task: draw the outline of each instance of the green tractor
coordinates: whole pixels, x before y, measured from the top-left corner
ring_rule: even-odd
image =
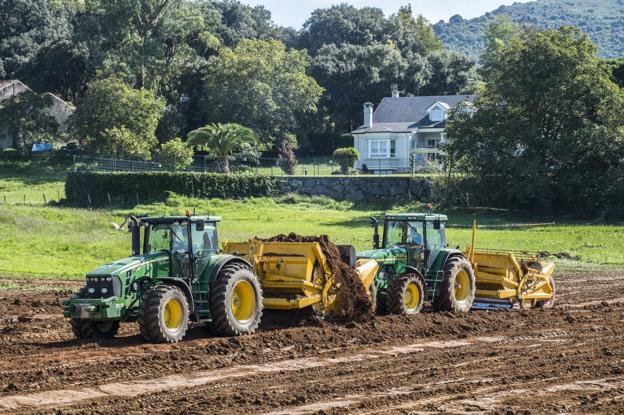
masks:
[[[374,228],[373,250],[358,253],[358,259],[375,259],[379,265],[379,271],[374,284],[377,294],[378,304],[388,312],[395,314],[415,314],[421,311],[424,301],[430,301],[435,311],[468,312],[471,308],[475,298],[476,282],[472,266],[462,251],[447,247],[445,231],[446,216],[432,213],[415,213],[385,215],[383,219],[383,234],[380,242],[378,219],[371,218],[371,223]]]
[[[263,311],[261,286],[250,264],[241,257],[221,254],[216,225],[222,219],[214,216],[187,216],[174,217],[129,217],[128,229],[132,236],[132,256],[98,267],[86,275],[86,285],[73,297],[64,302],[64,314],[68,319],[77,338],[114,337],[117,333],[121,322],[138,321],[141,335],[148,341],[160,343],[174,343],[184,339],[191,321],[205,322],[215,334],[226,336],[235,336],[254,332],[258,327]]]

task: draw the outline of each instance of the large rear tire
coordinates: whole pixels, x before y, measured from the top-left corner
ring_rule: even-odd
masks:
[[[435,311],[449,311],[457,313],[466,313],[471,309],[475,297],[476,285],[474,272],[469,262],[463,257],[457,256],[449,259],[444,267],[444,279],[439,294],[433,301],[433,307]]]
[[[394,279],[391,283],[388,289],[387,302],[388,311],[393,314],[406,315],[410,315],[417,314],[421,311],[425,297],[423,284],[421,278],[415,274],[407,274]]]
[[[249,267],[241,263],[232,263],[224,266],[220,271],[211,288],[211,295],[210,308],[212,316],[212,326],[217,334],[223,336],[238,336],[253,333],[259,326],[261,320],[263,307],[262,300],[262,290],[257,277]]]
[[[157,285],[148,289],[142,297],[138,315],[138,321],[141,334],[147,341],[158,343],[175,343],[181,341],[187,333],[189,326],[189,318],[190,314],[188,300],[182,291],[178,287],[163,285]]]

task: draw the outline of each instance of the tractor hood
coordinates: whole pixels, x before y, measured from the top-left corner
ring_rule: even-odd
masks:
[[[164,262],[169,262],[169,255],[167,251],[159,251],[150,253],[129,257],[110,263],[100,266],[86,274],[89,277],[106,276],[119,275],[144,267],[145,267],[149,264],[154,264]]]
[[[383,249],[379,249],[360,252],[357,253],[357,259],[372,259],[376,260],[379,264],[390,264],[399,259],[405,259],[407,255],[407,249],[400,247],[393,247],[395,248]]]

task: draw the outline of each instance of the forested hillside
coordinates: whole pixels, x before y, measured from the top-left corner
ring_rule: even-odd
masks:
[[[434,25],[434,30],[448,48],[474,58],[480,56],[484,49],[484,33],[489,23],[500,16],[507,16],[514,22],[528,26],[535,26],[541,28],[557,28],[563,25],[575,26],[589,34],[591,39],[599,48],[599,54],[603,57],[619,57],[624,56],[624,0],[539,0],[534,2],[522,3],[516,3],[510,6],[502,6],[496,10],[474,19],[466,20],[458,15],[452,17],[448,23],[440,22]]]

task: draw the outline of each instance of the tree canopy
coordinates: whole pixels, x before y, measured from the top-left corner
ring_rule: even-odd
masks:
[[[276,40],[244,40],[233,49],[221,48],[219,55],[212,58],[206,70],[201,107],[204,119],[213,122],[233,122],[248,126],[259,134],[261,142],[266,144],[271,143],[284,133],[297,131],[301,117],[305,114],[314,112],[322,91],[314,79],[305,73],[310,59],[305,51],[287,50],[284,44]]]
[[[163,100],[158,98],[151,91],[134,89],[121,81],[109,79],[90,82],[83,100],[79,101],[77,109],[71,118],[72,129],[77,136],[85,141],[89,152],[120,157],[136,156],[142,158],[149,158],[151,150],[155,148],[158,142],[155,134],[158,123],[163,113],[165,104]]]
[[[557,210],[567,212],[601,212],[621,197],[624,161],[624,92],[612,82],[597,56],[595,47],[588,36],[576,29],[566,27],[558,30],[526,31],[501,44],[487,57],[488,65],[483,72],[487,82],[479,92],[474,109],[466,108],[455,112],[447,134],[454,140],[449,148],[450,153],[464,170],[475,175],[490,189],[496,189],[490,196],[499,198],[498,202],[510,207],[537,210]]]

